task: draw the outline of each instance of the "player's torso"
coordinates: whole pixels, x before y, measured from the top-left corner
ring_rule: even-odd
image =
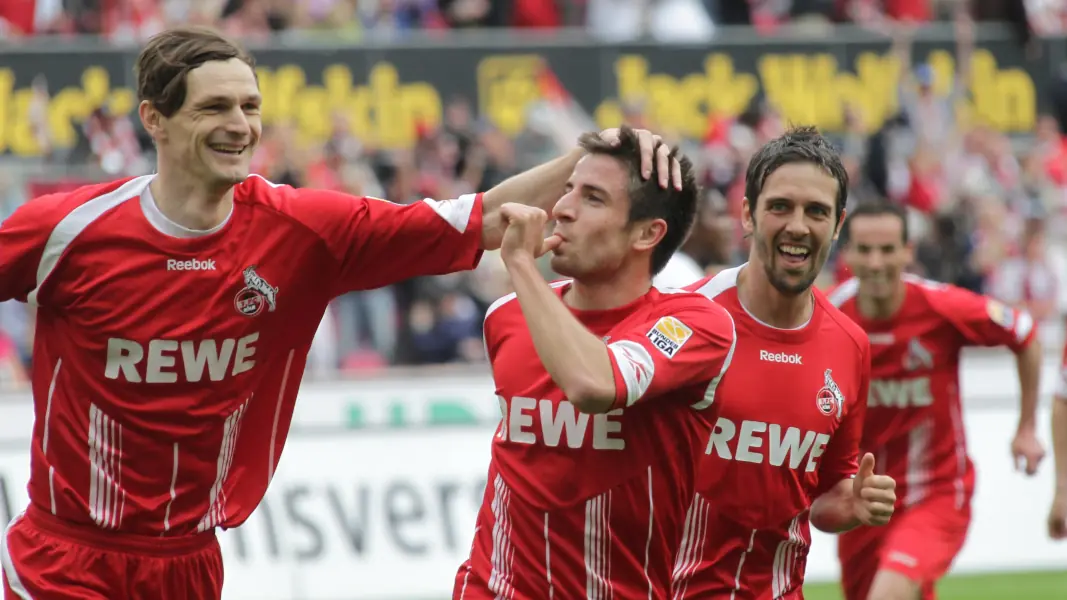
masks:
[[[493,461],[510,485],[527,487],[524,499],[546,509],[573,505],[625,481],[637,478],[645,479],[648,468],[671,473],[678,490],[691,489],[696,461],[710,428],[707,411],[697,411],[688,406],[702,397],[704,389],[682,389],[665,396],[601,414],[582,414],[575,409],[541,366],[531,338],[524,326],[509,327],[493,358],[493,371],[502,418],[493,442]],[[626,331],[650,316],[645,310],[637,310],[613,323],[595,322],[586,324],[593,332],[609,341],[613,331]],[[502,308],[501,320],[520,318],[519,307],[517,301]],[[582,473],[581,477],[560,476],[571,473]]]
[[[176,491],[160,484],[173,478],[196,496],[202,487],[202,498],[188,499],[191,504],[208,503],[208,489],[244,449],[236,444],[242,428],[247,436],[276,435],[283,401],[283,382],[299,382],[308,345],[328,300],[327,286],[309,266],[321,261],[321,249],[275,214],[237,203],[226,225],[216,233],[188,239],[166,235],[148,223],[135,197],[97,219],[73,240],[38,293],[39,311],[35,349],[34,385],[39,415],[60,415],[75,422],[56,423],[39,418],[35,432],[51,442],[43,457],[73,489],[109,486],[128,503],[120,509],[117,499],[89,512],[106,514],[104,526],[115,527],[139,511],[157,518]],[[93,458],[114,453],[116,466],[98,467]],[[175,522],[182,508],[180,498],[168,512]],[[260,450],[265,457],[273,451],[267,441]],[[89,465],[84,465],[86,439],[89,443]],[[283,441],[288,418],[281,419]],[[162,467],[169,472],[149,473]]]
[[[871,380],[862,450],[874,453],[878,470],[897,479],[899,504],[908,505],[918,501],[928,493],[930,484],[944,483],[954,488],[971,484],[962,482],[970,468],[966,455],[959,386],[960,354],[964,341],[949,320],[931,306],[927,297],[913,288],[909,293],[911,298],[892,319],[879,321],[865,320],[859,315],[854,300],[843,304],[841,309],[867,331],[871,347]]]
[[[734,291],[715,299],[734,315],[737,326],[737,345],[731,366],[723,378],[718,392],[719,416],[705,449],[706,455],[700,466],[699,488],[711,506],[721,515],[751,528],[782,527],[809,506],[817,484],[820,459],[841,423],[848,408],[859,400],[860,389],[859,348],[827,315],[808,325],[820,329],[809,334],[817,343],[800,342],[778,335],[767,326],[755,322],[738,303]]]

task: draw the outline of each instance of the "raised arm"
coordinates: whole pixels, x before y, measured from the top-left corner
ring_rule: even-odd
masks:
[[[483,249],[494,250],[500,247],[505,225],[500,214],[500,207],[506,203],[517,203],[536,207],[550,213],[553,206],[559,199],[569,176],[585,152],[576,147],[563,156],[507,179],[483,194],[482,211],[482,234],[481,243]],[[652,172],[653,161],[657,162],[660,186],[672,185],[681,190],[682,183],[680,163],[669,156],[670,149],[659,136],[648,131],[636,129],[642,150],[642,172],[646,179]],[[620,129],[613,128],[602,131],[601,136],[606,140],[618,141]]]

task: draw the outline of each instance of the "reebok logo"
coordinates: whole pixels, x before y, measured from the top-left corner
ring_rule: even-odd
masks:
[[[212,271],[216,270],[216,265],[214,260],[200,260],[194,259],[181,261],[172,259],[168,259],[166,265],[167,271]]]
[[[765,350],[760,350],[760,360],[770,362],[788,364],[802,365],[802,357],[798,354],[776,353],[772,353]]]

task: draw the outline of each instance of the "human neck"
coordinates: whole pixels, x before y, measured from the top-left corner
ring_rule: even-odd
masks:
[[[902,306],[906,292],[903,282],[898,282],[895,289],[888,297],[881,298],[871,297],[861,293],[857,294],[857,307],[861,316],[867,319],[874,320],[883,320],[892,317],[899,309]]]
[[[794,329],[802,326],[809,321],[814,310],[814,299],[810,290],[792,296],[783,294],[772,285],[763,270],[763,265],[750,262],[739,272],[737,282],[738,298],[747,311],[758,320],[770,326],[782,329]]]
[[[233,199],[233,186],[220,190],[197,184],[194,178],[185,174],[171,174],[161,169],[150,185],[150,191],[158,209],[166,218],[183,227],[192,230],[209,230],[223,223],[231,212]]]
[[[603,280],[581,280],[575,279],[564,295],[564,301],[568,306],[580,310],[607,310],[624,306],[636,300],[648,292],[651,286],[650,278],[646,275],[642,277],[637,276],[615,277]]]

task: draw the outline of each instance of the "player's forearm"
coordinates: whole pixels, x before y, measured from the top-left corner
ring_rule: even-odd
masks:
[[[1042,360],[1042,348],[1036,337],[1025,348],[1016,355],[1017,370],[1020,387],[1020,416],[1018,426],[1019,430],[1031,430],[1036,427],[1036,417]]]
[[[1052,436],[1054,457],[1056,473],[1056,489],[1058,493],[1067,494],[1067,398],[1053,398],[1052,419]]]
[[[599,337],[589,331],[570,311],[545,281],[532,259],[513,262],[508,265],[508,271],[537,353],[546,370],[571,403],[581,412],[600,413],[609,411],[615,400],[615,377],[607,346]]]
[[[821,531],[828,533],[842,533],[857,527],[860,523],[855,513],[852,484],[851,478],[839,482],[831,489],[816,498],[811,505],[809,516],[811,525]]]
[[[482,197],[483,217],[483,229],[482,240],[483,248],[490,250],[499,248],[502,240],[505,227],[500,212],[500,207],[507,202],[524,204],[541,208],[551,214],[552,208],[562,195],[564,187],[574,168],[585,152],[579,148],[575,149],[563,156],[511,177],[486,192]]]

